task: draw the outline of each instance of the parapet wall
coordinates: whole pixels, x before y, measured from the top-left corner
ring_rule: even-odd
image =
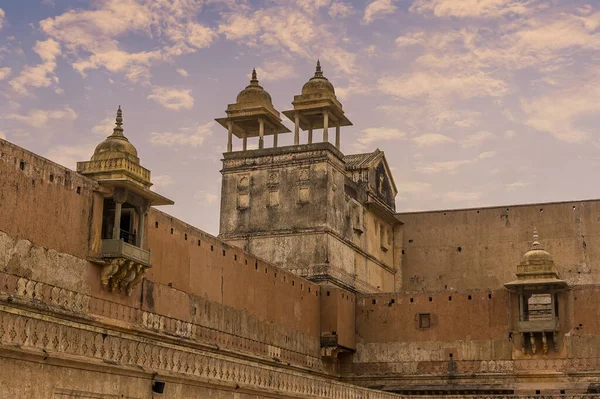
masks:
[[[499,289],[505,283],[515,279],[516,267],[522,256],[530,248],[534,226],[539,231],[541,245],[553,255],[555,263],[562,278],[571,285],[600,284],[600,270],[597,266],[600,261],[600,224],[596,223],[600,216],[600,200],[580,201],[459,210],[407,213],[400,213],[396,216],[403,222],[402,291],[419,292],[450,290],[466,290]]]
[[[147,279],[129,297],[119,292],[110,293],[100,286],[100,266],[88,262],[100,227],[94,225],[99,219],[101,196],[96,182],[0,139],[0,272],[82,294],[127,309],[148,311],[184,323],[190,323],[216,332],[203,337],[215,341],[223,334],[273,346],[274,350],[292,351],[303,356],[299,364],[320,367],[319,292],[318,286],[264,262],[168,215],[153,209],[147,219],[147,244],[152,256],[152,267],[146,275]],[[275,357],[265,351],[264,357]]]

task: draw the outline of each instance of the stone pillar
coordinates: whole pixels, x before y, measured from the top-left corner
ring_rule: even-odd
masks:
[[[326,109],[323,113],[323,127],[323,142],[328,142],[328,131],[329,119],[329,115],[327,110]]]
[[[122,203],[115,201],[115,213],[113,231],[112,238],[117,240],[120,239],[120,223],[122,208]]]
[[[299,112],[296,112],[295,115],[295,121],[294,140],[294,145],[299,145],[299,131],[300,127],[299,126],[300,122],[299,117]]]
[[[553,291],[550,295],[551,295],[551,310],[552,320],[554,320],[556,319],[555,308],[556,295]]]
[[[338,122],[336,125],[336,130],[335,145],[337,149],[340,149],[340,126]]]
[[[522,292],[520,292],[518,293],[519,301],[519,321],[524,321],[524,300]]]
[[[274,133],[273,142],[273,147],[276,148],[278,147],[278,133],[276,132]]]
[[[227,152],[232,152],[232,137],[233,123],[232,121],[228,121],[227,123],[228,129],[228,135]]]
[[[264,119],[260,118],[259,121],[259,149],[263,149],[264,147]]]
[[[143,249],[144,242],[145,222],[145,218],[147,210],[143,207],[139,209],[138,234],[138,239],[137,245],[138,247]]]
[[[127,199],[127,192],[121,188],[116,188],[113,195],[113,199],[115,203],[115,216],[113,230],[113,239],[120,239],[120,222],[122,210],[122,205]]]
[[[533,332],[531,332],[529,333],[531,348],[532,354],[535,354],[536,352],[536,348],[535,337]]]
[[[247,136],[245,132],[244,131],[243,140],[243,151],[246,151],[247,149]]]
[[[308,143],[311,144],[312,144],[313,140],[313,131],[312,126],[311,126],[308,131]]]

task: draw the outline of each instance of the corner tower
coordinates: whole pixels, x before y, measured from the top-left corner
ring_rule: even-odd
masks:
[[[241,151],[232,151],[231,138],[233,134],[242,138],[256,136],[261,127],[251,118],[264,118],[263,126],[267,123],[265,114],[258,115],[249,109],[259,103],[271,116],[280,115],[271,105],[271,97],[262,87],[256,88],[257,82],[255,74],[250,86],[240,93],[237,103],[227,107],[227,117],[216,120],[228,130],[228,151],[224,154],[222,176],[220,238],[276,265],[290,270],[313,281],[334,285],[355,292],[393,291],[396,272],[394,232],[399,223],[394,216],[393,202],[395,187],[382,151],[346,157],[340,150],[340,128],[352,125],[335,95],[335,88],[323,74],[318,62],[316,72],[302,88],[302,94],[294,97],[293,110],[283,112],[294,124],[294,145],[277,147],[276,134],[290,132],[276,119],[269,119],[269,130],[263,127],[263,136],[269,131],[274,133],[274,147],[267,148],[259,141],[258,149],[250,149],[244,144]],[[245,93],[251,86],[256,92],[256,101],[244,104]],[[316,128],[323,131],[323,142],[313,142],[313,132]],[[328,130],[331,126],[336,128],[335,145],[329,142]],[[300,144],[300,130],[308,131],[308,141]],[[237,118],[236,114],[248,119]]]

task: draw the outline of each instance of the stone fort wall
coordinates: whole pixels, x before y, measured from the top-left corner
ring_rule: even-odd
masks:
[[[571,285],[599,284],[600,278],[600,204],[598,200],[553,203],[428,212],[400,213],[396,216],[403,222],[402,291],[414,292],[456,290],[499,289],[503,284],[515,279],[516,266],[531,244],[532,232],[536,226],[543,247],[552,254],[561,277]]]
[[[147,279],[130,295],[109,292],[100,286],[100,267],[87,261],[88,257],[94,255],[94,243],[99,233],[93,224],[98,217],[94,202],[94,192],[98,187],[96,182],[0,139],[0,272],[87,296],[127,312],[148,311],[175,322],[190,324],[208,331],[202,339],[211,342],[230,341],[252,354],[259,347],[258,352],[268,359],[286,355],[291,363],[320,369],[319,290],[318,286],[272,266],[168,215],[153,209],[147,219],[148,230],[147,242],[152,251],[152,267],[147,274]]]

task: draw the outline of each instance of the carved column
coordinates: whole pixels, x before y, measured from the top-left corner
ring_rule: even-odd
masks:
[[[340,127],[339,123],[337,124],[336,125],[336,130],[335,145],[337,149],[340,149]]]
[[[228,135],[227,152],[232,152],[232,137],[233,123],[232,121],[228,121],[227,123],[228,131]]]
[[[144,205],[138,208],[139,215],[138,228],[138,240],[137,245],[138,247],[143,249],[144,244],[145,232],[145,218],[149,209],[148,205]]]
[[[544,354],[546,354],[548,353],[548,349],[546,333],[544,332],[542,332],[542,336],[543,350]]]
[[[274,133],[273,142],[273,147],[276,148],[278,147],[278,133],[276,132]]]
[[[535,337],[533,332],[530,332],[529,334],[531,347],[532,353],[533,354],[537,353],[536,352],[536,348]]]
[[[323,113],[323,122],[324,126],[323,131],[323,142],[328,142],[328,131],[329,119],[329,115],[327,110],[326,109]]]
[[[126,201],[127,197],[126,191],[121,188],[116,188],[113,195],[113,199],[115,203],[115,213],[113,230],[112,239],[120,239],[120,225],[122,209],[122,204]]]
[[[295,121],[294,140],[294,144],[297,145],[299,144],[299,128],[300,120],[299,112],[296,112],[295,115]]]
[[[263,149],[264,147],[264,119],[260,118],[259,119],[259,149]]]
[[[308,131],[308,143],[311,144],[312,144],[313,140],[313,130],[312,126],[311,126]]]
[[[244,131],[243,138],[243,151],[246,151],[247,149],[247,135]]]
[[[520,334],[520,338],[523,355],[527,353],[526,346],[526,341],[525,334],[521,332]]]

